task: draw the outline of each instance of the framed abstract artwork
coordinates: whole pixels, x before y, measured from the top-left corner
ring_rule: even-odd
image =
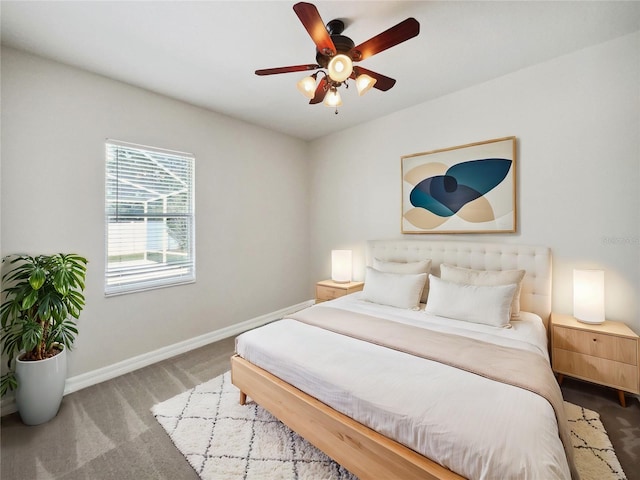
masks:
[[[427,152],[401,156],[402,184],[402,233],[410,234],[427,233],[516,233],[516,136],[496,139]]]

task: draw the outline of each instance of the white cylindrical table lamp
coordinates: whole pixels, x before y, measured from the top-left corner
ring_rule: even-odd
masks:
[[[592,324],[602,324],[605,320],[604,289],[604,270],[573,270],[573,294],[574,298],[573,307],[574,317],[580,322]]]
[[[347,283],[351,282],[352,274],[352,250],[332,250],[332,273],[331,278],[334,282],[341,283]]]

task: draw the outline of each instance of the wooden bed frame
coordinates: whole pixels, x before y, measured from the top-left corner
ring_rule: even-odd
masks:
[[[361,479],[436,480],[451,480],[464,478],[450,470],[340,413],[268,372],[235,355],[231,360],[232,383],[240,389],[240,402],[244,405],[248,396],[293,430]],[[526,271],[521,293],[521,309],[539,314],[547,327],[551,311],[551,254],[549,248],[490,243],[408,240],[376,240],[367,242],[367,264],[371,264],[374,257],[381,260],[408,262],[432,259],[432,273],[439,275],[441,262],[467,268],[489,270],[501,270],[522,269]]]

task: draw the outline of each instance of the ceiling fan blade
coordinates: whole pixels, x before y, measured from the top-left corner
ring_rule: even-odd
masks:
[[[409,18],[353,48],[349,53],[353,61],[360,61],[372,56],[412,38],[418,35],[420,30],[419,22],[414,18]]]
[[[381,74],[364,68],[359,66],[355,66],[351,78],[356,79],[357,76],[361,74],[366,74],[377,80],[373,87],[382,91],[386,91],[390,89],[395,85],[396,81],[395,79],[385,76]]]
[[[320,68],[320,65],[314,64],[307,64],[305,65],[301,65],[281,67],[264,69],[256,70],[255,74],[260,76],[276,74],[295,72],[313,70]]]
[[[328,84],[326,76],[325,75],[319,82],[315,92],[315,96],[309,102],[309,104],[316,104],[321,103],[324,99],[329,89],[327,84]]]
[[[312,4],[304,2],[299,2],[292,7],[303,25],[316,45],[318,51],[325,55],[333,55],[337,52],[335,46],[316,7]]]

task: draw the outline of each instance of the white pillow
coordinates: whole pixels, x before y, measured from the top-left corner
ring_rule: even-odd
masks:
[[[371,267],[367,267],[362,299],[375,303],[392,306],[400,308],[415,309],[419,309],[420,296],[427,278],[427,273],[413,274],[401,274],[381,272]]]
[[[405,263],[399,262],[387,261],[374,258],[373,261],[373,268],[382,272],[402,274],[415,274],[424,273],[428,275],[431,271],[431,266],[432,262],[430,259],[414,262],[409,262]],[[427,280],[423,289],[420,302],[422,303],[426,303],[429,289],[428,280]]]
[[[506,270],[498,271],[469,269],[445,264],[441,264],[441,273],[440,278],[444,280],[456,283],[463,284],[483,286],[492,286],[516,284],[517,288],[511,303],[511,319],[516,320],[520,318],[520,296],[522,281],[525,274],[525,270]]]
[[[500,327],[509,326],[510,315],[509,315],[512,299],[517,288],[517,284],[492,286],[465,285],[446,281],[430,274],[430,292],[425,309],[426,313],[439,316]]]

